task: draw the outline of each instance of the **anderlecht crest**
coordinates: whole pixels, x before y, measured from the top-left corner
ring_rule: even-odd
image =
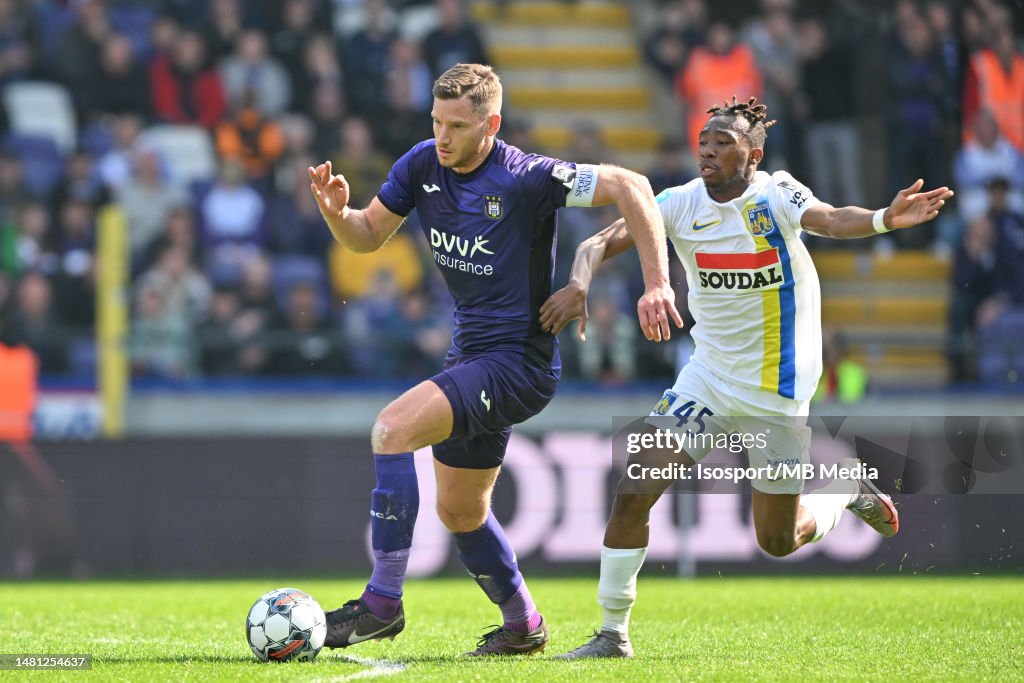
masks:
[[[746,218],[751,234],[756,237],[760,237],[771,233],[775,228],[767,204],[761,204],[754,207],[746,209]]]
[[[488,217],[492,219],[497,219],[501,217],[503,211],[501,195],[485,195],[485,212]]]

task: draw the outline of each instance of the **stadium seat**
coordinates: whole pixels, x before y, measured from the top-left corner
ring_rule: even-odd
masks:
[[[4,86],[3,97],[11,129],[15,133],[50,137],[63,154],[69,154],[74,150],[77,138],[76,121],[71,95],[64,86],[56,83],[37,81],[18,81]]]
[[[46,136],[10,134],[5,140],[5,146],[19,158],[22,165],[24,182],[32,194],[38,197],[47,197],[64,174],[65,159],[52,138]]]
[[[63,5],[67,3],[40,2],[35,3],[36,25],[39,30],[43,61],[48,65],[55,65],[57,61],[64,34],[75,22],[75,12],[70,8]]]
[[[151,145],[157,149],[166,163],[173,181],[185,185],[198,181],[212,179],[216,173],[217,165],[213,146],[208,132],[199,126],[156,125],[148,128],[140,135],[140,142]]]

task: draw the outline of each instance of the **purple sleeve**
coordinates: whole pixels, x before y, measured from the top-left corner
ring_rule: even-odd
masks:
[[[403,217],[407,216],[415,206],[414,186],[412,178],[414,165],[416,158],[424,143],[420,143],[396,161],[389,172],[387,179],[377,194],[377,198],[390,212]]]
[[[514,171],[537,209],[538,215],[546,215],[566,205],[566,197],[574,182],[576,171],[576,164],[550,157],[534,154],[522,154],[513,166]]]

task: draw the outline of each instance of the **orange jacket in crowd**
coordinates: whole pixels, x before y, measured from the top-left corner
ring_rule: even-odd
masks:
[[[242,109],[236,118],[222,122],[217,127],[215,133],[215,142],[218,153],[222,158],[239,160],[246,168],[250,178],[257,179],[265,176],[282,153],[285,145],[283,133],[277,123],[263,117],[256,109]]]
[[[741,101],[746,101],[750,96],[760,97],[762,92],[762,81],[752,53],[746,45],[736,45],[727,55],[717,54],[703,47],[698,47],[694,49],[683,71],[677,77],[675,85],[676,93],[686,107],[688,137],[692,150],[696,151],[700,131],[708,120],[707,108],[719,106],[726,100],[731,101],[734,95]]]
[[[1024,153],[1024,55],[1015,54],[1009,71],[1004,70],[996,53],[990,49],[981,49],[972,57],[966,78],[964,104],[964,137],[967,142],[973,137],[973,123],[980,109],[987,109],[992,112],[1002,135],[1020,151]]]

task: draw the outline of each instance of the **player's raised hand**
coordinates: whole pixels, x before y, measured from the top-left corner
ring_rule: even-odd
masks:
[[[947,200],[953,196],[954,192],[945,186],[922,193],[923,179],[918,179],[909,187],[898,192],[891,204],[884,217],[885,225],[891,229],[897,229],[908,228],[935,218]]]
[[[311,182],[311,190],[315,197],[322,215],[328,220],[334,218],[341,217],[349,201],[350,191],[348,183],[342,175],[332,175],[332,164],[329,160],[324,163],[307,169]]]
[[[680,330],[685,325],[675,306],[675,294],[670,285],[666,284],[659,287],[648,289],[638,301],[637,310],[640,326],[648,340],[657,342],[668,341],[671,336],[669,323],[671,319]]]
[[[585,331],[588,318],[587,299],[587,291],[576,283],[570,282],[567,286],[553,293],[542,305],[540,309],[540,322],[542,329],[556,335],[573,319],[579,319],[577,335],[581,342],[585,342]]]

